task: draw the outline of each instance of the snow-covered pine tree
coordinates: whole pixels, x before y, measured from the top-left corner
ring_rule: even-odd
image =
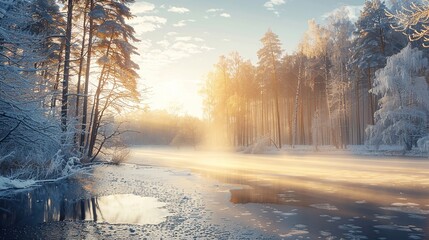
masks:
[[[59,139],[61,135],[60,127],[56,119],[49,118],[48,110],[43,103],[50,94],[49,89],[43,81],[44,74],[40,74],[43,70],[36,67],[50,58],[46,49],[46,35],[38,34],[31,26],[35,26],[36,14],[32,10],[34,6],[32,1],[10,1],[1,3],[0,10],[2,14],[0,21],[0,153],[0,175],[4,177],[37,178],[43,178],[53,176],[60,171],[63,163],[61,158],[56,158],[61,147]]]
[[[388,144],[399,144],[403,145],[405,150],[411,150],[412,146],[416,144],[417,140],[423,136],[427,135],[427,115],[429,111],[429,94],[428,85],[425,76],[425,72],[428,66],[428,60],[424,57],[423,52],[408,45],[399,53],[388,58],[386,66],[382,69],[376,72],[376,76],[373,87],[370,92],[380,97],[379,104],[380,109],[375,112],[375,125],[369,126],[366,130],[369,144],[378,146],[383,143]]]
[[[278,90],[279,82],[278,76],[279,74],[278,70],[280,66],[280,62],[282,55],[281,43],[277,35],[269,29],[265,34],[261,40],[263,46],[258,52],[258,69],[264,81],[268,84],[265,84],[271,88],[269,92],[271,92],[274,94],[276,122],[278,146],[280,148],[282,147],[281,136],[281,128],[279,108],[279,94]]]
[[[407,42],[405,36],[390,27],[395,22],[386,16],[387,8],[383,0],[367,0],[365,4],[360,16],[356,23],[356,30],[354,33],[355,37],[351,49],[352,55],[349,61],[352,77],[356,83],[355,85],[357,89],[359,97],[360,115],[362,126],[358,127],[363,130],[367,124],[374,125],[374,113],[376,110],[376,99],[367,93],[373,84],[375,71],[385,66],[387,57],[397,53],[406,46]]]

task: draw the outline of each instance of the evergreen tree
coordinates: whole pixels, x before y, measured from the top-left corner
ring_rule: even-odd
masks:
[[[278,70],[280,67],[280,62],[282,55],[281,43],[277,35],[270,30],[268,30],[265,34],[261,40],[263,46],[258,52],[258,60],[259,58],[258,67],[261,78],[262,86],[268,88],[268,92],[273,93],[274,97],[275,105],[274,107],[275,111],[277,127],[277,133],[278,147],[281,148],[282,146],[282,140],[279,106],[279,82],[278,77],[279,73]]]
[[[416,144],[417,140],[422,137],[427,135],[427,115],[429,112],[429,91],[425,76],[425,70],[428,66],[428,60],[423,56],[423,52],[408,45],[399,53],[388,58],[386,67],[376,72],[376,77],[371,93],[375,94],[381,97],[379,101],[380,108],[375,114],[376,124],[367,128],[367,132],[370,144],[378,145],[382,143],[389,144],[399,144],[403,145],[405,150],[411,150],[412,146]]]
[[[359,18],[356,23],[355,39],[353,43],[352,55],[350,63],[353,70],[353,78],[359,81],[359,87],[364,90],[361,97],[362,105],[369,105],[369,116],[368,118],[369,124],[374,124],[374,120],[373,115],[376,110],[375,100],[371,95],[367,94],[373,83],[375,71],[385,66],[387,57],[397,53],[406,45],[406,39],[398,32],[391,28],[393,21],[386,16],[387,8],[385,3],[380,0],[367,0]]]

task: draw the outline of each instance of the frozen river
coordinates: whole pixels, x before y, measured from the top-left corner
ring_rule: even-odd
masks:
[[[252,155],[157,148],[133,148],[131,157],[125,166],[99,166],[89,175],[83,174],[71,179],[18,193],[0,201],[0,238],[19,239],[31,237],[43,239],[74,238],[91,239],[106,238],[157,239],[161,238],[196,239],[429,239],[429,160],[422,158],[406,158],[368,157],[339,154],[282,154]]]

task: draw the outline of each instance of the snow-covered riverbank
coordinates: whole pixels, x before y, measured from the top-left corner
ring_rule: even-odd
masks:
[[[76,176],[69,180],[45,185],[33,191],[26,192],[10,197],[26,200],[21,202],[15,200],[9,201],[1,200],[0,209],[5,217],[0,228],[0,239],[58,239],[62,238],[73,239],[97,239],[113,237],[117,239],[188,239],[194,237],[200,239],[239,239],[243,236],[253,239],[266,237],[271,238],[276,236],[259,230],[249,229],[246,225],[232,224],[230,220],[213,221],[214,212],[207,205],[219,204],[215,198],[222,197],[226,202],[228,197],[227,189],[220,185],[215,185],[219,191],[212,192],[207,186],[214,186],[213,181],[208,181],[187,171],[127,164],[122,166],[97,166],[91,176]],[[127,199],[122,199],[121,203],[124,211],[136,213],[129,216],[131,223],[108,222],[81,221],[80,208],[74,213],[76,217],[60,221],[61,215],[61,201],[77,202],[97,196],[122,196],[141,196],[155,199],[161,203],[160,209],[167,214],[161,223],[155,224],[135,224],[133,219],[149,214],[147,208],[140,208]],[[148,218],[157,219],[156,213]],[[18,204],[25,203],[21,206],[13,205],[14,202]],[[25,209],[33,209],[32,213]],[[52,191],[58,191],[53,196]]]

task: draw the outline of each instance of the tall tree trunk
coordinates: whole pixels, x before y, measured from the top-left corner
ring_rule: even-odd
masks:
[[[271,53],[273,68],[273,83],[275,98],[275,109],[277,125],[278,142],[278,146],[280,150],[282,146],[281,135],[281,131],[279,107],[278,92],[278,87],[279,89],[278,83],[276,67],[276,61],[274,55],[274,53],[271,49]]]
[[[370,124],[373,125],[374,125],[375,122],[374,117],[375,110],[374,103],[374,98],[372,94],[370,93],[368,93],[369,97],[370,111],[371,114],[370,119]],[[372,68],[368,67],[368,84],[369,84],[368,88],[371,89],[372,85],[371,76],[371,69]]]
[[[89,138],[89,142],[88,157],[92,157],[96,139],[99,125],[99,111],[100,97],[102,89],[104,85],[105,78],[107,78],[106,73],[106,68],[107,64],[104,64],[101,72],[100,75],[97,88],[96,93],[94,97],[94,115],[92,123],[91,132]],[[110,51],[113,38],[113,33],[112,33],[109,40],[108,47],[106,53],[106,55],[108,58]],[[111,71],[109,66],[107,71]]]
[[[303,58],[299,57],[299,63],[298,69],[299,67],[298,74],[298,80],[296,92],[295,97],[295,103],[293,117],[292,143],[292,147],[294,148],[296,143],[297,131],[297,119],[298,115],[299,99],[300,90],[302,79],[301,78],[302,59]]]
[[[56,74],[54,86],[53,85],[54,92],[51,101],[51,110],[54,111],[55,111],[56,105],[56,97],[59,85],[61,72],[61,68],[63,59],[63,53],[65,46],[64,40],[61,41],[60,52],[58,56],[58,62]]]
[[[87,57],[85,73],[84,97],[83,99],[82,120],[82,125],[80,140],[80,147],[83,154],[85,150],[83,147],[85,143],[85,139],[87,135],[86,130],[87,132],[87,128],[88,100],[88,89],[89,85],[90,69],[92,50],[93,28],[93,19],[90,15],[89,18],[89,29],[88,38]],[[90,9],[89,13],[93,10],[94,6],[94,0],[89,0],[90,2]]]
[[[83,28],[83,33],[79,61],[78,77],[77,86],[76,104],[75,111],[75,116],[78,117],[79,115],[79,110],[80,92],[81,82],[83,66],[84,60],[83,62],[84,57],[85,47],[86,35],[87,31],[86,28],[87,18],[88,2],[85,5],[84,11]]]
[[[68,88],[70,73],[69,75],[70,65],[70,61],[71,39],[72,26],[73,8],[73,0],[68,0],[67,11],[67,21],[65,41],[65,50],[64,67],[64,71],[62,96],[61,119],[62,132],[66,132],[67,131],[67,127],[68,105]]]
[[[82,72],[83,68],[85,47],[86,35],[87,31],[86,28],[87,18],[88,4],[88,0],[85,5],[84,11],[83,28],[83,32],[79,62],[78,76],[77,87],[76,98],[75,113],[75,117],[78,118],[79,114],[80,103],[81,85]],[[80,147],[80,142],[79,144],[80,137],[77,132],[75,137],[76,145]]]

